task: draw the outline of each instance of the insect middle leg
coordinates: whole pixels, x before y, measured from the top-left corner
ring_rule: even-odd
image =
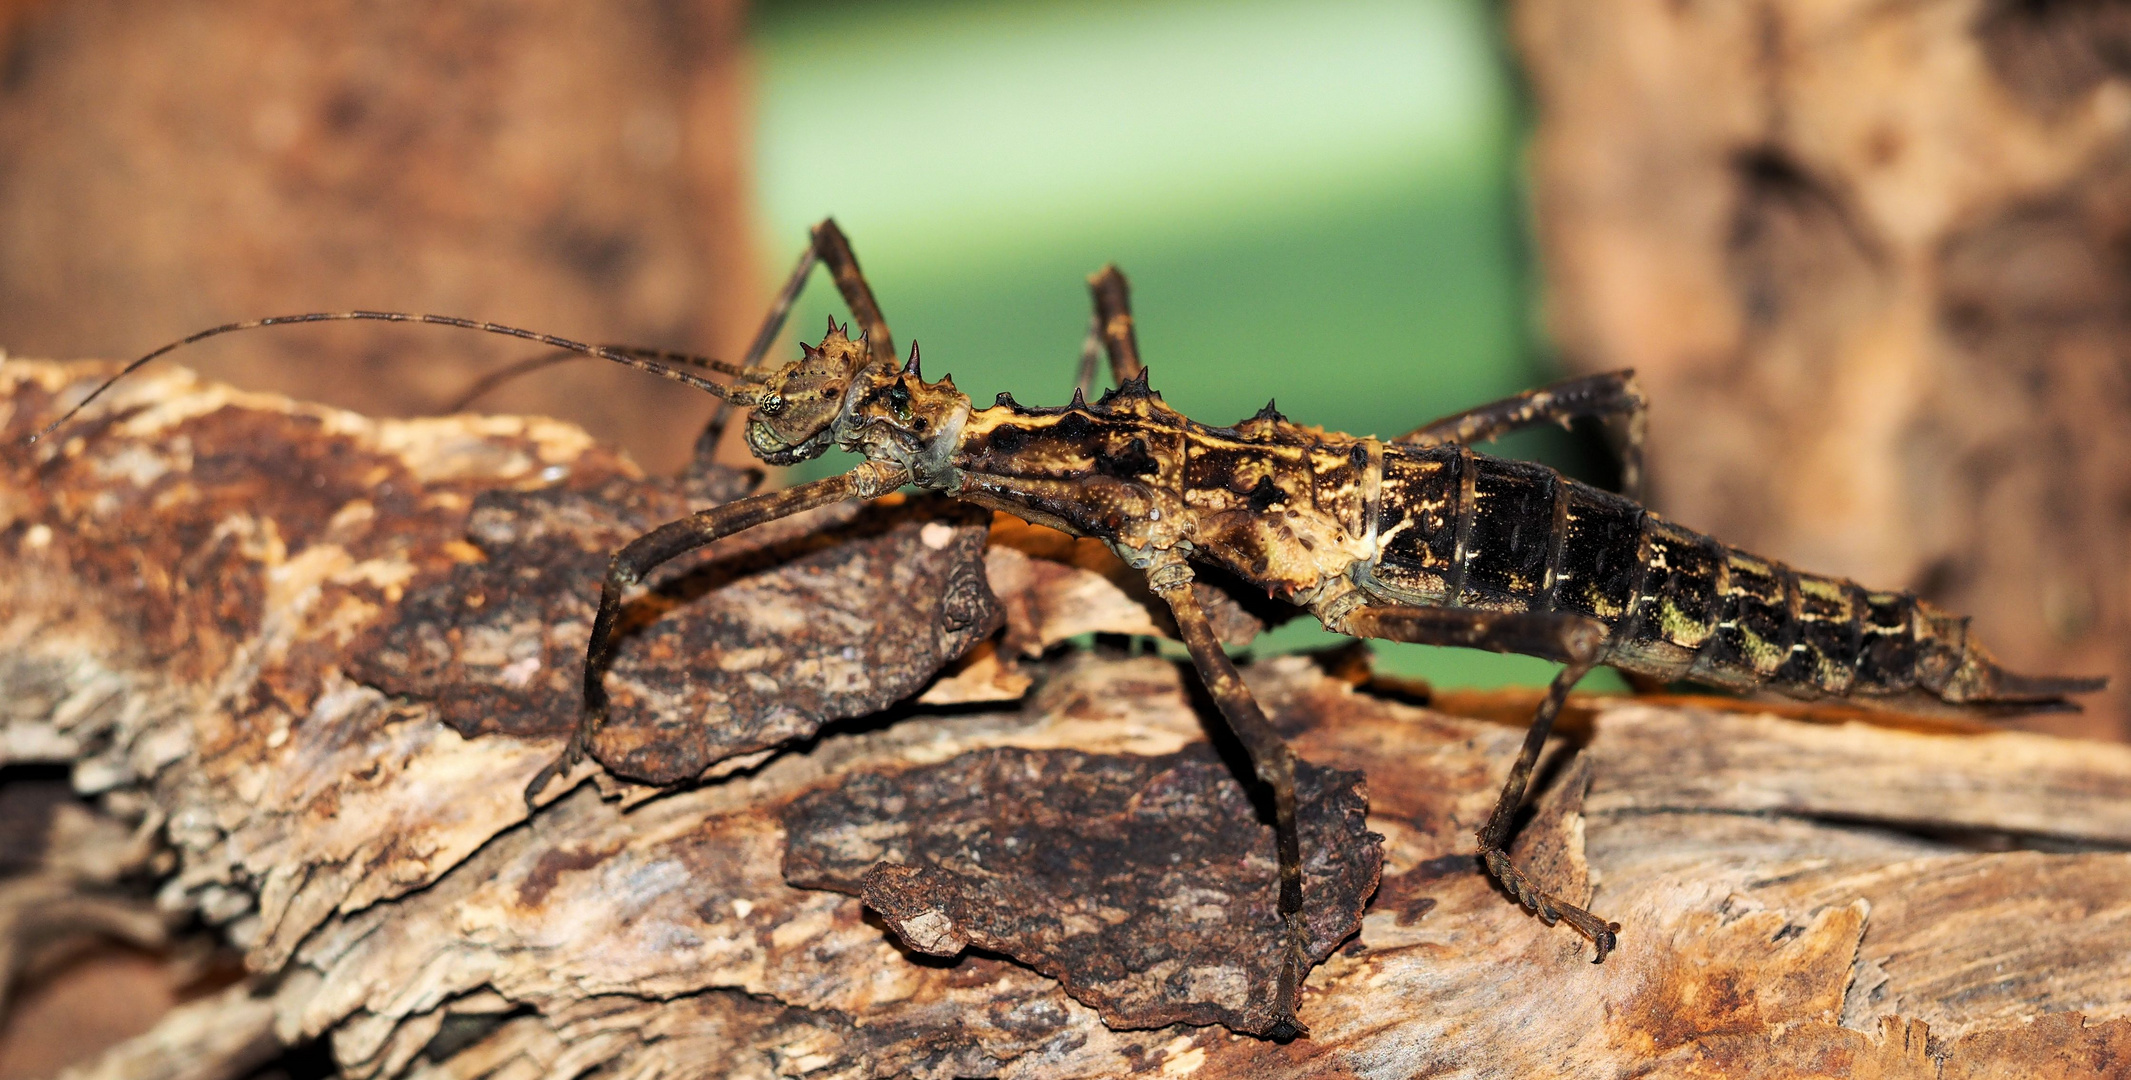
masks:
[[[1437,419],[1391,441],[1397,444],[1423,447],[1451,443],[1470,445],[1542,423],[1564,423],[1577,418],[1597,418],[1606,422],[1608,438],[1616,454],[1622,493],[1640,499],[1647,403],[1631,370],[1624,370],[1562,380],[1549,385]]]
[[[1515,822],[1543,746],[1571,688],[1604,656],[1607,633],[1602,623],[1571,613],[1514,613],[1455,608],[1401,607],[1362,607],[1347,614],[1338,629],[1351,635],[1422,644],[1447,645],[1540,656],[1564,663],[1529,726],[1522,747],[1489,818],[1477,834],[1483,864],[1521,904],[1550,925],[1563,920],[1593,941],[1599,963],[1616,947],[1619,926],[1545,891],[1510,860],[1507,850]]]
[[[1275,992],[1275,1022],[1269,1034],[1283,1040],[1306,1035],[1308,1030],[1294,1017],[1301,987],[1311,965],[1302,913],[1302,876],[1294,772],[1295,756],[1255,700],[1225,652],[1192,590],[1193,572],[1181,558],[1172,558],[1148,569],[1148,586],[1168,603],[1200,677],[1232,731],[1244,745],[1259,780],[1271,788],[1274,798],[1276,841],[1280,881],[1278,905],[1286,940]]]

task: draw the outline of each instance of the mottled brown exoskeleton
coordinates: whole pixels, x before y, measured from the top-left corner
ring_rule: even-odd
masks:
[[[1615,947],[1618,925],[1544,892],[1507,857],[1513,823],[1539,754],[1571,686],[1599,663],[1658,680],[1990,714],[2073,707],[2067,697],[2100,689],[2104,679],[2020,677],[2001,670],[1955,618],[1911,596],[1801,572],[1675,525],[1626,497],[1573,481],[1542,465],[1486,457],[1470,446],[1527,425],[1591,416],[1609,421],[1621,437],[1623,487],[1635,490],[1644,403],[1629,372],[1574,379],[1432,422],[1394,440],[1358,437],[1292,424],[1269,406],[1233,427],[1208,427],[1174,412],[1150,388],[1138,355],[1124,277],[1111,267],[1091,278],[1096,310],[1073,399],[1061,408],[1025,408],[1006,395],[980,410],[947,379],[925,381],[915,345],[904,362],[841,231],[823,221],[742,363],[589,345],[517,329],[436,316],[357,312],[300,315],[214,327],[147,355],[125,370],[212,335],[279,323],[363,319],[444,324],[506,334],[638,368],[709,391],[724,401],[697,445],[714,446],[733,404],[747,409],[746,444],[764,462],[787,466],[840,446],[866,459],[850,472],[705,510],[641,536],[611,557],[587,653],[582,721],[563,755],[529,785],[528,802],[577,763],[608,712],[603,681],[623,600],[657,566],[727,535],[814,507],[918,485],[1108,544],[1170,607],[1199,674],[1273,798],[1287,950],[1276,984],[1276,1038],[1305,1033],[1294,1012],[1306,971],[1293,755],[1238,676],[1191,590],[1196,568],[1213,567],[1310,611],[1329,629],[1356,636],[1535,655],[1564,664],[1541,703],[1494,809],[1477,836],[1483,864],[1520,902],[1548,922],[1564,921],[1594,941],[1597,962]],[[826,264],[862,333],[835,326],[791,363],[766,368],[761,361],[816,264]],[[1087,402],[1099,353],[1107,353],[1118,387]],[[672,366],[675,362],[732,376],[722,385]]]

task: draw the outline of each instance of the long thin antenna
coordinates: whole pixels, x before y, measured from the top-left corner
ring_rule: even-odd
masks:
[[[227,324],[200,331],[158,348],[133,361],[28,440],[32,446],[72,418],[125,377],[163,355],[205,339],[229,333],[281,325],[358,320],[437,325],[480,331],[531,341],[573,353],[600,358],[696,388],[749,408],[759,400],[752,392],[715,383],[663,363],[602,346],[594,346],[561,337],[497,324],[447,316],[393,312],[347,311],[279,316]],[[739,375],[749,374],[723,361],[712,361],[702,366]]]
[[[584,358],[581,354],[563,350],[553,350],[528,357],[487,373],[439,410],[446,414],[466,411],[474,402],[500,386],[526,375],[557,364]],[[761,383],[767,379],[759,370],[751,370],[732,363],[694,354],[607,344],[609,349],[639,358],[704,368],[735,376],[748,382]]]

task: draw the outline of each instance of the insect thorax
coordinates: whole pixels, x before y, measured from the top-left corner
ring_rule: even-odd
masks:
[[[1374,441],[1305,428],[1266,413],[1231,428],[1212,428],[1188,420],[1136,382],[1091,404],[1028,409],[1002,394],[998,405],[972,414],[952,463],[960,473],[958,495],[1070,532],[1105,540],[1131,561],[1161,551],[1181,551],[1281,596],[1304,599],[1370,557],[1369,503],[1376,469]]]

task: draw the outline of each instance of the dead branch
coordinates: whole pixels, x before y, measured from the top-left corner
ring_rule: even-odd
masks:
[[[1192,951],[1203,935],[1248,930],[1272,846],[1231,772],[1213,767],[1192,689],[1170,661],[1031,647],[1062,629],[1145,629],[1067,618],[1060,596],[1102,596],[1097,571],[1029,544],[984,557],[984,523],[948,506],[910,503],[845,511],[713,552],[652,589],[615,672],[617,715],[636,724],[608,756],[705,782],[658,789],[587,768],[528,824],[519,790],[556,753],[602,545],[689,500],[563,425],[511,417],[379,422],[200,383],[173,369],[131,385],[58,444],[25,451],[20,439],[85,387],[86,369],[9,361],[0,375],[0,737],[10,762],[68,762],[77,788],[147,839],[165,913],[195,915],[244,951],[251,979],[176,1012],[73,1076],[237,1076],[273,1047],[323,1038],[350,1077],[755,1076],[1415,1075],[2102,1076],[2131,1051],[2131,749],[2029,736],[1809,724],[1681,706],[1596,701],[1581,753],[1558,752],[1518,853],[1560,894],[1589,898],[1624,925],[1619,953],[1594,967],[1585,941],[1524,914],[1476,868],[1473,836],[1514,754],[1516,727],[1450,716],[1370,692],[1354,664],[1285,657],[1248,666],[1249,682],[1318,774],[1348,837],[1311,876],[1365,897],[1379,849],[1382,878],[1350,939],[1332,917],[1301,1011],[1312,1037],[1284,1045],[1187,1023],[1249,999],[1249,956]],[[966,705],[913,700],[1005,618],[1007,641],[950,670]],[[1074,853],[1055,874],[1040,846]]]

